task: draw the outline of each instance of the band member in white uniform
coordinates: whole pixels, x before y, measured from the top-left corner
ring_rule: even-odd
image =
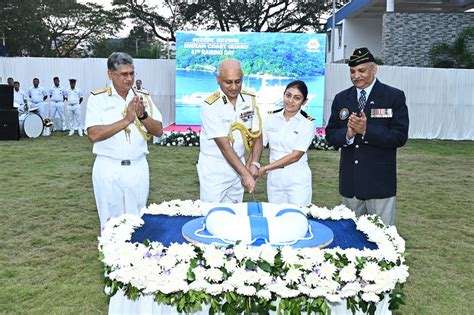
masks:
[[[148,94],[136,92],[132,89],[135,72],[132,57],[125,53],[119,52],[113,52],[107,60],[108,76],[112,83],[107,87],[93,92],[88,100],[85,125],[88,130],[88,138],[93,144],[93,152],[96,156],[92,172],[93,185],[97,208],[99,213],[101,230],[110,218],[119,216],[125,213],[138,214],[141,208],[145,207],[149,192],[149,169],[146,157],[148,153],[147,142],[153,135],[161,136],[163,132],[161,115]]]
[[[300,109],[307,101],[308,90],[305,82],[297,80],[288,84],[284,93],[284,108],[272,112],[264,122],[263,135],[263,146],[269,145],[270,153],[270,163],[260,168],[259,173],[260,177],[268,173],[267,184],[268,201],[272,203],[290,203],[302,206],[310,205],[312,198],[312,175],[307,160],[307,151],[315,135],[314,119]]]
[[[40,82],[38,78],[33,78],[33,86],[29,88],[28,94],[30,101],[30,107],[29,105],[30,110],[36,108],[38,109],[39,113],[43,120],[49,117],[49,113],[48,104],[49,103],[45,102],[48,96],[46,89],[39,85]]]
[[[79,136],[83,137],[82,120],[82,108],[81,104],[83,100],[83,95],[82,90],[76,87],[76,79],[69,79],[70,84],[70,88],[65,91],[65,97],[67,101],[67,105],[65,105],[66,115],[68,119],[68,124],[70,131],[68,135],[71,136],[73,135],[75,130],[77,130]]]
[[[258,167],[262,149],[260,117],[256,103],[256,98],[254,94],[246,91],[241,91],[242,87],[243,72],[239,61],[235,59],[225,59],[219,65],[219,71],[216,79],[220,89],[209,96],[201,106],[201,114],[202,126],[200,138],[200,152],[197,167],[200,184],[200,200],[207,202],[218,202],[239,203],[243,201],[244,187],[252,194],[255,189],[256,179],[258,175]],[[246,164],[244,156],[247,148],[250,153]]]
[[[18,108],[18,111],[20,115],[24,113],[28,110],[26,93],[22,90],[20,90],[20,84],[17,80],[14,83],[14,106]]]
[[[65,120],[64,108],[65,90],[60,84],[60,81],[58,77],[54,77],[53,80],[54,85],[50,89],[49,93],[50,99],[50,119],[58,118],[62,119],[61,120],[61,126],[58,127],[58,130],[65,130],[66,121]]]

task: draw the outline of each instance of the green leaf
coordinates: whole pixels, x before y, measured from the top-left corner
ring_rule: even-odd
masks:
[[[267,261],[259,260],[258,264],[259,268],[266,272],[270,273],[271,271],[271,266]]]

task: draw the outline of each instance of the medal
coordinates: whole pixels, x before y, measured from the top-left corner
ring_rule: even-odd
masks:
[[[343,120],[347,119],[349,115],[349,111],[348,108],[345,107],[341,109],[339,113],[339,117],[342,121]]]

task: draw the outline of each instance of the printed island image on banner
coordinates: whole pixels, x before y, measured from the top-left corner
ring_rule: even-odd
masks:
[[[257,96],[257,103],[262,114],[283,107],[283,97],[284,89],[288,83],[294,80],[303,80],[308,86],[308,101],[302,109],[315,118],[316,127],[323,127],[324,74],[326,43],[326,34],[278,33],[253,33],[201,31],[197,32],[177,32],[176,37],[176,125],[200,125],[200,106],[209,95],[219,89],[215,78],[219,62],[227,58],[234,58],[240,61],[244,72],[243,89],[254,91]]]

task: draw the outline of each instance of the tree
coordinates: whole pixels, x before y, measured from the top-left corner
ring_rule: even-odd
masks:
[[[12,0],[3,0],[0,12],[3,20],[0,26],[0,35],[5,34],[8,56],[57,56],[66,57],[85,55],[84,49],[90,41],[113,35],[121,26],[121,20],[115,11],[105,11],[102,6],[94,4],[81,4],[74,0],[26,0],[22,1]]]
[[[7,56],[48,56],[50,51],[48,43],[48,32],[41,19],[43,16],[43,11],[37,8],[37,1],[33,0],[15,1],[17,0],[3,0],[0,9],[0,16],[2,16],[2,23],[0,23],[0,35],[4,35]]]
[[[50,1],[47,12],[51,14],[45,14],[43,21],[48,31],[51,47],[52,55],[63,57],[75,57],[87,54],[86,48],[88,43],[92,41],[97,41],[112,35],[118,31],[121,27],[121,18],[113,11],[105,11],[102,6],[93,3],[81,4],[74,1]]]
[[[433,46],[430,51],[430,55],[433,66],[437,68],[461,68],[474,69],[474,54],[469,51],[468,44],[469,39],[474,40],[474,27],[468,27],[462,31],[452,44],[444,43],[440,43]]]
[[[330,2],[323,0],[313,0],[309,1],[297,0],[272,0],[268,1],[258,0],[237,1],[221,0],[190,1],[176,0],[165,0],[159,5],[152,5],[152,0],[114,0],[113,4],[129,11],[129,17],[134,19],[147,26],[155,35],[159,39],[163,41],[175,41],[175,33],[179,30],[195,30],[200,29],[209,30],[253,32],[294,32],[313,31],[318,32],[322,31],[322,15],[331,9]],[[337,1],[339,7],[346,1]]]

